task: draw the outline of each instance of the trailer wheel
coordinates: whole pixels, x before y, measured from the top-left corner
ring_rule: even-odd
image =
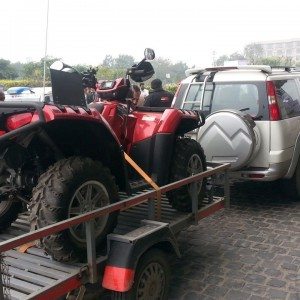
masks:
[[[37,185],[33,192],[30,208],[30,213],[31,227],[38,229],[87,212],[110,204],[111,203],[118,201],[118,190],[110,171],[99,162],[89,158],[75,157],[71,157],[57,162],[53,165],[40,177]],[[81,260],[86,258],[86,248],[85,225],[79,224],[69,229],[41,239],[41,245],[55,260],[62,261],[74,261]],[[112,214],[97,218],[94,223],[96,244],[98,246],[103,242],[107,234],[111,232],[115,226],[117,214],[112,212]]]
[[[16,200],[15,202],[11,201],[1,201],[0,204],[0,230],[7,228],[11,225],[11,223],[17,219],[19,211],[20,213],[22,208],[22,204],[20,201]]]
[[[175,148],[172,160],[173,165],[172,165],[170,173],[170,182],[174,182],[195,174],[200,173],[206,170],[206,161],[203,149],[202,148],[199,143],[192,139],[184,138],[176,141]],[[168,192],[167,196],[172,207],[179,211],[186,212],[190,212],[192,208],[192,196],[191,198],[192,189],[191,185],[185,185],[178,189]],[[197,184],[198,205],[201,206],[205,193],[205,180],[200,180]]]
[[[134,283],[130,291],[124,293],[118,292],[112,292],[112,300],[149,300],[147,299],[163,300],[168,299],[168,295],[170,282],[170,268],[167,256],[163,251],[154,248],[154,249],[149,250],[141,257],[139,261],[136,269],[136,273],[134,279]]]

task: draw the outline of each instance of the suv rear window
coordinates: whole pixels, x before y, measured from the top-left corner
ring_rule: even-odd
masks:
[[[300,115],[300,104],[299,95],[296,83],[294,79],[290,79],[286,80],[276,80],[274,81],[276,88],[277,97],[279,101],[281,108],[282,119],[298,116]]]
[[[207,115],[218,110],[225,109],[234,109],[242,111],[249,114],[254,118],[264,119],[268,117],[268,106],[265,82],[207,82],[202,105],[200,105],[203,91],[203,83],[192,83],[187,93],[184,106],[185,109],[200,109]]]

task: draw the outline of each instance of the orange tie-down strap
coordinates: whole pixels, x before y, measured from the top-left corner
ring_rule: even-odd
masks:
[[[161,214],[161,190],[159,186],[152,180],[152,178],[145,173],[132,159],[129,155],[124,152],[124,156],[126,161],[142,176],[144,180],[148,183],[156,190],[157,196],[157,219],[160,220]]]
[[[36,242],[38,241],[33,241],[29,242],[18,247],[17,251],[21,253],[25,253],[29,248],[36,246]]]

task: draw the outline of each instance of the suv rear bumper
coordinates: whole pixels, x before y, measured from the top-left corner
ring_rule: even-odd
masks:
[[[285,177],[285,176],[288,171],[290,165],[290,161],[286,161],[284,162],[270,165],[269,168],[259,168],[251,167],[236,171],[230,173],[230,177],[236,179],[248,180],[259,181],[272,181]]]

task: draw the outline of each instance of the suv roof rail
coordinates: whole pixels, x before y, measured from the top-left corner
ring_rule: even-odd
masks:
[[[272,70],[275,69],[282,69],[287,72],[299,72],[300,70],[300,68],[299,67],[291,66],[271,66]]]
[[[200,73],[209,72],[213,72],[229,70],[236,69],[238,68],[234,66],[230,67],[218,66],[217,67],[199,68],[195,68],[187,69],[185,72],[186,76],[195,75]]]
[[[270,66],[268,65],[244,65],[236,67],[239,69],[246,70],[258,70],[262,71],[266,73],[272,73],[272,70]]]
[[[270,66],[266,65],[244,65],[240,66],[222,66],[203,68],[196,68],[188,69],[184,72],[187,77],[191,75],[194,75],[206,72],[214,72],[232,70],[238,70],[236,69],[245,70],[258,70],[262,71],[266,73],[272,73],[272,70]]]

